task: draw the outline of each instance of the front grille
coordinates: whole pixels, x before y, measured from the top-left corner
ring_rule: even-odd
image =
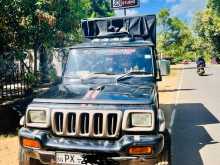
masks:
[[[54,110],[53,109],[51,121],[52,119],[52,129],[55,134],[60,136],[79,137],[88,137],[109,138],[113,138],[118,137],[121,127],[122,116],[122,112],[121,111],[113,110],[105,110],[101,111],[93,110],[88,110],[87,112],[78,110]]]

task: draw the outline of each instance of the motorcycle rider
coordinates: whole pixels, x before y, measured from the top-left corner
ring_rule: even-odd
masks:
[[[204,68],[206,67],[206,63],[203,57],[201,55],[196,62],[197,66],[197,71],[198,75],[202,76],[203,74],[204,76],[205,70]]]
[[[206,67],[206,63],[203,57],[204,56],[200,56],[197,60],[196,62],[197,66],[197,68],[200,67]]]

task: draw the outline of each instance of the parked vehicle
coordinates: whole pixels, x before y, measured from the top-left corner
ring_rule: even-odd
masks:
[[[135,164],[139,163],[144,164],[148,163],[155,164],[170,164],[170,145],[171,141],[169,127],[169,118],[159,107],[159,102],[157,82],[161,80],[161,76],[156,51],[156,18],[154,15],[127,17],[116,17],[86,20],[81,21],[85,36],[89,41],[69,48],[69,55],[62,79],[62,83],[50,89],[45,93],[34,100],[28,107],[25,115],[21,121],[22,127],[19,132],[20,146],[20,154],[19,161],[20,165],[59,164],[97,164],[101,165],[106,164]]]
[[[189,64],[190,64],[190,61],[186,60],[184,60],[180,63],[182,64],[186,64],[184,65]]]

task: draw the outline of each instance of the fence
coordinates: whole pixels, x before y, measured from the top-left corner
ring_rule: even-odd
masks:
[[[2,55],[0,58],[0,103],[2,100],[6,100],[20,97],[24,97],[27,93],[28,90],[29,92],[30,87],[25,77],[26,73],[27,73],[24,66],[21,62],[15,61],[13,57],[9,55]]]

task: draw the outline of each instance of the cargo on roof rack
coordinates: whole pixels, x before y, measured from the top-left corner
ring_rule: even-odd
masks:
[[[145,40],[150,42],[154,45],[156,45],[156,16],[154,15],[144,15],[142,16],[137,16],[117,17],[98,18],[92,19],[85,19],[81,21],[82,27],[84,34],[85,38],[91,39],[100,38],[104,38],[125,37],[130,37],[134,39],[140,39]]]

